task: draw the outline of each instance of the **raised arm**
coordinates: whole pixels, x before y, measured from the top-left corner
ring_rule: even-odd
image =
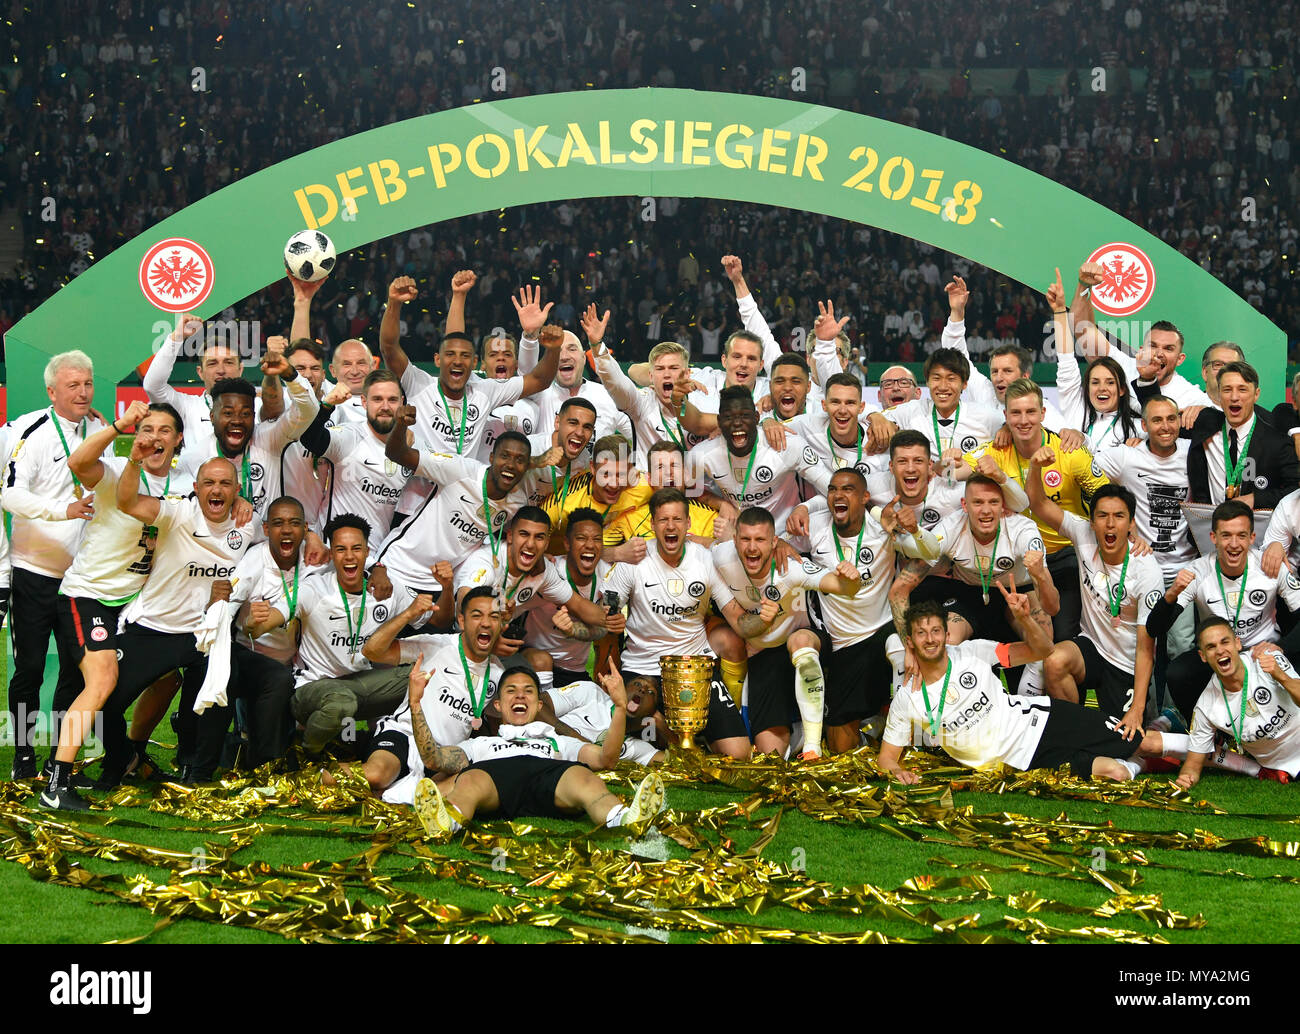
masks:
[[[267,351],[260,364],[264,374],[275,382],[274,395],[280,395],[279,380],[285,380],[289,397],[289,408],[268,424],[263,424],[267,447],[277,452],[290,442],[298,440],[303,432],[309,427],[319,410],[319,402],[309,382],[294,369],[282,352]]]
[[[399,634],[408,624],[412,624],[434,608],[430,594],[418,594],[406,609],[391,618],[377,629],[362,647],[363,656],[373,664],[383,664],[393,666],[401,663],[400,648],[396,641]]]
[[[185,341],[203,333],[203,321],[193,314],[186,313],[178,315],[177,324],[155,356],[142,377],[142,386],[150,402],[163,402],[176,406],[178,397],[182,394],[169,384],[177,357]]]
[[[601,746],[589,745],[583,747],[579,753],[579,760],[594,770],[608,770],[616,765],[621,755],[626,732],[627,710],[627,696],[622,677],[611,661],[607,673],[598,678],[613,705],[609,726]]]
[[[385,451],[386,457],[403,467],[412,470],[419,466],[419,452],[408,443],[408,429],[414,425],[416,417],[416,410],[414,406],[402,405],[397,411],[392,428],[386,440]]]
[[[410,361],[400,342],[401,311],[404,304],[414,300],[418,294],[415,282],[410,276],[400,276],[392,281],[389,288],[387,304],[381,323],[379,337],[380,350],[385,365],[400,379],[406,371]]]
[[[140,521],[146,525],[156,525],[161,509],[161,500],[147,495],[140,495],[141,475],[141,465],[145,456],[149,455],[155,447],[154,440],[143,435],[137,435],[125,468],[117,486],[117,505],[121,512]]]
[[[558,369],[559,350],[564,340],[564,329],[556,325],[545,325],[538,333],[538,339],[542,349],[541,357],[533,370],[523,376],[522,395],[526,397],[543,391],[551,385]],[[605,316],[607,322],[608,314],[607,310]]]
[[[941,335],[941,346],[958,350],[966,357],[970,365],[970,373],[966,396],[970,401],[993,408],[1000,408],[995,387],[987,375],[979,370],[970,356],[966,338],[964,317],[969,298],[969,290],[962,277],[955,275],[944,288],[949,304],[949,316]]]
[[[324,279],[312,282],[301,281],[289,275],[293,296],[293,313],[289,340],[294,343],[300,339],[312,339],[310,310],[312,300],[324,283]]]
[[[258,419],[259,423],[270,423],[280,418],[285,411],[284,402],[284,390],[277,374],[263,372]],[[267,355],[274,353],[279,357],[283,358],[287,352],[288,340],[282,336],[271,336],[266,339],[265,343]]]
[[[477,278],[473,270],[459,270],[453,276],[451,286],[452,292],[444,325],[444,334],[465,333],[465,311],[468,292],[475,286]]]
[[[137,424],[149,412],[147,404],[141,401],[134,401],[120,419],[114,420],[110,426],[91,435],[70,454],[67,461],[68,467],[81,481],[86,488],[92,489],[100,482],[104,471],[102,455],[116,437],[123,433],[118,427],[128,428]]]

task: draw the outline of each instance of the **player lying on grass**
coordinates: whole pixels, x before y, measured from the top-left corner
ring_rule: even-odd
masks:
[[[1286,783],[1300,774],[1300,677],[1278,645],[1267,644],[1256,647],[1256,654],[1242,654],[1242,645],[1228,620],[1211,616],[1197,630],[1198,653],[1214,672],[1195,705],[1187,755],[1177,779],[1178,785],[1190,790],[1199,780],[1205,762],[1216,755],[1216,732],[1231,734],[1245,752],[1261,765],[1258,776]]]
[[[1006,695],[994,673],[992,665],[1011,666],[1045,658],[1053,647],[1040,626],[1029,618],[1029,599],[997,583],[1027,641],[1008,644],[976,639],[949,647],[944,609],[934,600],[910,606],[903,618],[906,644],[916,659],[917,675],[892,701],[879,755],[879,767],[890,776],[908,784],[920,782],[920,775],[899,765],[903,751],[917,739],[924,746],[940,746],[957,762],[979,771],[1002,763],[1016,769],[1054,768],[1068,762],[1077,777],[1099,776],[1122,781],[1136,776],[1141,766],[1127,759],[1136,754],[1161,756],[1168,749],[1177,750],[1184,738],[1147,731],[1138,742],[1131,729],[1120,730],[1104,714],[1064,700]]]
[[[637,824],[656,815],[664,805],[663,782],[655,772],[644,777],[630,805],[624,806],[593,771],[610,768],[618,760],[625,726],[627,696],[620,676],[613,670],[601,680],[615,707],[603,747],[560,735],[548,724],[536,720],[541,706],[540,683],[529,667],[510,668],[501,678],[498,699],[503,721],[496,736],[476,737],[451,746],[438,746],[424,718],[421,702],[429,676],[417,660],[408,683],[415,740],[425,769],[443,781],[443,789],[430,777],[421,779],[415,790],[415,808],[426,831],[435,838],[455,833],[480,813],[507,819],[522,815],[568,818],[585,813],[593,822],[612,827]]]

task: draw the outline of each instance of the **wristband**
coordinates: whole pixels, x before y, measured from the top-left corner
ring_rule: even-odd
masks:
[[[117,426],[116,420],[114,420],[111,425],[112,429],[117,437],[124,433]]]
[[[1066,314],[1070,311],[1067,309],[1062,310],[1052,310],[1054,315]]]

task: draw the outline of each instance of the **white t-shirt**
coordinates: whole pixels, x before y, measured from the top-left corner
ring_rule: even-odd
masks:
[[[1139,534],[1148,541],[1156,558],[1163,570],[1176,572],[1198,555],[1180,504],[1188,499],[1187,455],[1190,444],[1187,440],[1178,440],[1173,456],[1159,457],[1152,453],[1147,442],[1132,448],[1122,445],[1106,448],[1094,456],[1094,464],[1112,480],[1133,492],[1136,499],[1135,523]]]
[[[990,600],[996,592],[992,585],[993,581],[1009,572],[1018,587],[1032,582],[1023,561],[1028,550],[1044,551],[1044,544],[1037,526],[1030,518],[1017,514],[1001,517],[995,542],[981,545],[975,538],[965,511],[958,510],[943,518],[934,529],[935,537],[939,539],[942,558],[950,560],[952,577],[967,585],[982,586],[981,571],[988,580]]]
[[[562,719],[564,724],[594,744],[603,745],[609,729],[614,705],[604,690],[593,681],[580,680],[559,688],[553,688],[547,691],[557,718]],[[624,740],[620,753],[620,760],[631,760],[643,765],[651,764],[657,751],[654,743],[637,736],[628,736]]]
[[[806,599],[806,591],[817,591],[828,571],[812,559],[798,563],[790,561],[784,574],[772,567],[757,585],[749,578],[733,541],[728,540],[715,545],[712,550],[715,566],[738,602],[749,613],[758,614],[764,599],[776,600],[779,606],[778,614],[768,629],[758,637],[745,640],[750,657],[762,650],[782,646],[795,630],[810,627]]]
[[[841,446],[828,435],[829,418],[824,410],[811,411],[791,419],[786,425],[801,438],[817,457],[818,461],[831,473],[845,467],[856,468],[866,477],[876,476],[881,470],[887,470],[889,458],[888,452],[873,455],[866,452],[867,419],[870,412],[879,412],[879,407],[869,404],[858,418],[859,444],[849,447]]]
[[[1225,694],[1217,677],[1213,676],[1199,697],[1194,711],[1188,750],[1199,753],[1214,753],[1214,734],[1216,729],[1235,736],[1240,728],[1242,746],[1263,766],[1286,771],[1293,778],[1300,775],[1300,707],[1280,683],[1260,670],[1257,660],[1244,649],[1239,657],[1246,668],[1246,705],[1244,725],[1241,714],[1242,698],[1240,692]],[[1286,656],[1277,656],[1277,663],[1291,679],[1297,676]]]
[[[333,467],[322,515],[322,528],[334,515],[351,513],[364,518],[370,525],[370,552],[374,556],[390,529],[403,490],[414,472],[385,457],[385,441],[374,434],[367,422],[346,424],[329,429],[330,443],[322,458],[329,461]]]
[[[487,458],[483,447],[490,421],[490,414],[499,407],[509,405],[519,400],[523,389],[523,379],[520,375],[501,382],[473,376],[468,379],[462,400],[443,399],[438,378],[422,370],[413,363],[409,363],[401,378],[401,385],[409,404],[417,408],[416,432],[421,441],[436,452],[455,454],[465,458]],[[460,449],[462,418],[464,422],[464,444]]]
[[[704,630],[711,599],[721,608],[733,601],[732,593],[714,566],[708,548],[687,540],[682,558],[676,567],[663,561],[656,543],[651,543],[646,556],[637,564],[617,563],[607,573],[601,590],[615,590],[627,607],[627,645],[622,656],[623,670],[646,675],[659,675],[662,655],[714,655]]]
[[[996,643],[988,640],[973,640],[947,647],[951,666],[946,693],[942,694],[942,718],[939,711],[944,678],[924,687],[929,696],[930,718],[921,688],[898,693],[892,699],[882,741],[903,749],[917,742],[925,746],[939,746],[958,762],[979,771],[1002,763],[1020,770],[1028,769],[1040,741],[1050,713],[1051,698],[1008,696],[992,668],[1000,663]],[[938,735],[931,734],[931,720],[939,726]]]
[[[296,686],[327,678],[338,678],[370,669],[371,665],[361,652],[364,645],[377,629],[399,612],[398,601],[407,599],[398,584],[393,582],[393,592],[387,600],[377,600],[367,590],[365,612],[361,614],[362,594],[346,594],[347,608],[346,613],[336,571],[330,567],[311,574],[300,583],[296,614],[301,626],[295,674]],[[271,605],[288,620],[288,603],[282,595]]]
[[[1137,628],[1145,626],[1149,613],[1164,594],[1164,579],[1158,562],[1151,556],[1128,555],[1127,566],[1106,564],[1101,558],[1098,544],[1090,522],[1066,511],[1060,532],[1075,545],[1082,602],[1081,631],[1110,663],[1130,673],[1134,672],[1137,653]],[[1113,626],[1109,600],[1115,601],[1122,586],[1123,593],[1118,613],[1119,627]]]
[[[127,460],[114,456],[102,458],[103,474],[94,491],[95,514],[86,530],[79,549],[60,586],[60,593],[66,596],[96,599],[105,603],[124,602],[139,592],[152,568],[156,537],[139,521],[118,509],[116,499],[119,478]],[[192,491],[192,477],[179,466],[167,477],[159,479],[145,475],[150,495],[166,492],[165,498],[181,501]]]
[[[1211,615],[1235,622],[1235,633],[1246,647],[1279,639],[1279,630],[1276,619],[1276,602],[1279,594],[1292,611],[1300,610],[1300,580],[1283,568],[1275,579],[1268,577],[1261,568],[1261,551],[1252,548],[1248,556],[1244,599],[1240,578],[1231,578],[1217,569],[1217,555],[1200,557],[1186,566],[1193,572],[1193,579],[1176,601],[1182,608],[1195,601],[1198,622]]]
[[[820,462],[814,450],[796,436],[787,437],[784,451],[778,452],[771,448],[760,430],[754,449],[745,457],[733,456],[723,438],[716,438],[693,448],[687,456],[687,482],[696,483],[705,478],[711,481],[719,493],[742,509],[752,505],[771,511],[778,528],[783,528],[790,513],[801,501],[799,479],[803,478],[819,494],[826,494],[832,472]]]
[[[853,598],[820,593],[820,602],[823,619],[835,650],[842,649],[867,639],[893,618],[888,598],[895,571],[895,545],[891,536],[868,514],[864,514],[864,525],[859,536],[838,537],[830,513],[819,513],[810,517],[810,559],[826,570],[834,570],[840,561],[841,555],[861,572],[863,585]]]
[[[458,745],[472,764],[514,757],[529,757],[576,762],[581,749],[588,744],[579,739],[561,735],[546,722],[536,721],[520,726],[513,726],[502,723],[496,736],[481,736],[463,741]]]
[[[931,445],[931,458],[937,462],[942,451],[950,447],[959,448],[963,454],[972,452],[981,444],[991,441],[1005,421],[1002,411],[987,407],[961,404],[948,419],[938,417],[931,399],[927,397],[910,401],[884,412],[885,417],[902,429],[918,430],[925,434]],[[937,419],[940,439],[936,442],[934,427]]]
[[[208,603],[213,581],[232,578],[238,564],[252,543],[251,535],[245,530],[238,529],[230,518],[219,524],[209,524],[195,498],[181,500],[161,499],[156,525],[158,534],[152,570],[138,596],[126,607],[125,620],[164,633],[193,633],[201,626]]]
[[[437,561],[446,560],[456,569],[485,542],[488,532],[484,509],[486,501],[491,509],[492,535],[504,537],[507,521],[527,500],[526,490],[517,484],[503,500],[485,500],[483,479],[488,466],[475,460],[444,453],[421,452],[417,473],[441,487],[389,534],[377,556],[393,578],[414,591],[441,591],[430,570]]]

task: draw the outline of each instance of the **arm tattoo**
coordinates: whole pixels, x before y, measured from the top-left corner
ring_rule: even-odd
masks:
[[[600,626],[590,625],[571,618],[573,626],[569,632],[564,633],[566,637],[581,641],[593,642],[605,637],[606,629]]]
[[[458,772],[469,766],[468,758],[459,747],[440,747],[434,741],[421,707],[418,705],[411,708],[413,730],[419,755],[426,770],[444,772],[449,774]]]
[[[746,612],[737,620],[737,630],[742,638],[749,639],[759,637],[768,629],[769,625],[757,614]]]

